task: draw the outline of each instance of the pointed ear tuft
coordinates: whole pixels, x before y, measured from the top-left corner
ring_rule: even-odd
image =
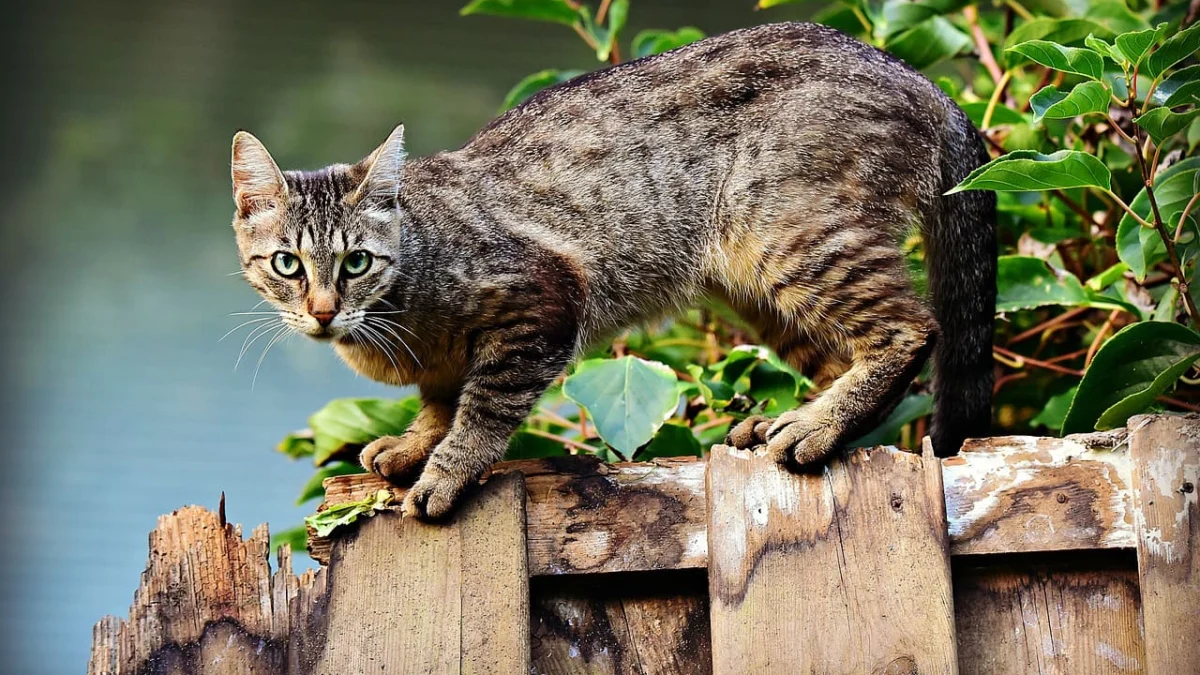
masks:
[[[255,213],[275,208],[287,198],[287,187],[282,173],[273,159],[261,142],[251,134],[245,131],[239,131],[233,138],[231,167],[232,171],[233,194],[239,217],[246,218]]]
[[[401,175],[406,156],[404,148],[404,125],[398,125],[381,145],[355,167],[365,170],[365,177],[348,200],[352,204],[356,204],[365,199],[376,199],[390,201],[396,199],[401,185]]]

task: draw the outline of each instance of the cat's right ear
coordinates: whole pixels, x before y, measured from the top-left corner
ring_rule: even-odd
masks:
[[[404,147],[404,125],[398,125],[384,142],[362,161],[352,168],[353,172],[364,174],[360,184],[347,201],[351,204],[356,204],[365,199],[372,198],[387,202],[395,200],[399,192],[406,153]]]
[[[245,131],[240,131],[233,137],[231,166],[232,172],[233,195],[239,218],[248,218],[257,213],[273,210],[286,201],[287,193],[287,186],[282,173],[265,147],[256,137]]]

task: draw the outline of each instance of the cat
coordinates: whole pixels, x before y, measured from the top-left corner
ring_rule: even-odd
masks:
[[[982,140],[964,113],[927,78],[896,59],[830,28],[801,22],[746,28],[581,76],[541,92],[489,124],[460,149],[407,161],[402,125],[362,162],[283,173],[257,138],[240,131],[233,141],[234,227],[245,277],[295,331],[329,342],[350,368],[379,382],[418,386],[423,405],[406,434],[372,441],[361,453],[362,466],[394,482],[419,475],[401,506],[405,515],[438,520],[505,454],[507,440],[549,386],[588,343],[711,296],[729,304],[786,362],[830,385],[813,402],[770,421],[752,417],[730,431],[730,441],[742,447],[765,444],[770,456],[792,469],[819,462],[882,419],[932,354],[936,403],[931,435],[937,455],[954,454],[968,435],[984,435],[990,425],[993,313],[996,289],[995,195],[987,191],[943,195],[988,158]],[[900,243],[914,229],[924,235],[929,297],[915,290]]]

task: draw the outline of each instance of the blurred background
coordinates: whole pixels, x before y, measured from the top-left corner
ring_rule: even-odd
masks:
[[[4,367],[3,551],[0,555],[0,669],[5,673],[78,673],[86,667],[91,627],[103,614],[126,615],[146,559],[147,536],[158,516],[190,503],[215,508],[224,490],[229,519],[249,528],[266,521],[277,531],[297,524],[313,507],[292,505],[312,467],[273,452],[276,442],[332,397],[394,395],[348,371],[325,346],[292,339],[273,348],[252,385],[261,341],[234,372],[244,330],[218,341],[259,298],[239,278],[230,221],[229,146],[233,131],[245,127],[263,139],[283,168],[309,168],[363,157],[403,120],[411,154],[422,155],[459,146],[497,112],[508,89],[527,74],[546,68],[596,68],[595,58],[565,26],[458,15],[459,2],[157,0],[153,2],[39,2],[6,8],[0,48],[5,54],[2,251],[6,329],[0,332]],[[752,0],[634,0],[626,36],[643,29],[695,25],[710,35],[756,23],[804,17],[805,4],[754,13]]]

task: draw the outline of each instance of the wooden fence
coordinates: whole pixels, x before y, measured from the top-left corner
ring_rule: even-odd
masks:
[[[578,457],[503,464],[449,525],[432,526],[384,513],[309,546],[324,567],[295,577],[286,549],[271,573],[265,526],[245,538],[219,514],[192,506],[163,517],[150,539],[151,555],[127,621],[108,616],[95,626],[89,674],[544,673],[790,673],[1021,673],[1186,675],[1200,673],[1200,416],[1143,416],[1130,421],[1129,430],[1064,439],[1013,437],[971,441],[960,455],[946,460],[884,448],[853,451],[817,475],[790,475],[753,453],[716,447],[708,458],[613,466]],[[386,485],[368,476],[346,476],[327,480],[327,504],[359,499]]]

